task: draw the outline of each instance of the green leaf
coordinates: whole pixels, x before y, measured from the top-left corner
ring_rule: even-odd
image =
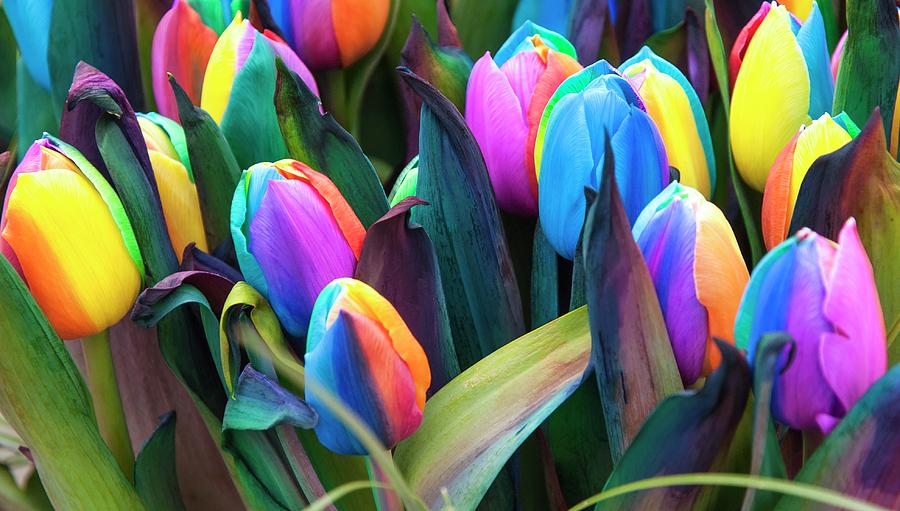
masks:
[[[0,331],[4,332],[3,355],[0,359],[0,411],[28,446],[49,498],[57,510],[82,509],[89,507],[96,510],[143,509],[141,502],[100,436],[87,389],[68,353],[15,271],[5,258],[0,259]]]
[[[395,25],[385,50],[385,59],[389,61],[390,68],[394,68],[399,64],[402,50],[413,25],[413,15],[429,33],[434,33],[437,29],[437,2],[433,0],[400,0]]]
[[[234,398],[229,400],[223,420],[223,429],[265,431],[281,424],[286,424],[307,429],[314,427],[318,417],[316,413],[306,402],[283,388],[279,384],[247,365],[242,372],[238,381]]]
[[[148,510],[180,511],[185,509],[180,493],[176,471],[175,446],[176,417],[174,412],[169,412],[161,418],[160,423],[142,447],[135,463],[135,472],[134,477],[136,490]]]
[[[583,279],[590,319],[593,342],[592,364],[596,374],[613,461],[617,463],[649,414],[664,398],[682,389],[682,384],[653,283],[640,250],[634,240],[616,183],[613,160],[608,133],[605,139],[607,151],[598,192],[586,189],[588,204],[581,242],[584,274]]]
[[[667,398],[654,409],[615,468],[606,484],[605,491],[653,476],[708,471],[722,451],[727,448],[744,411],[750,389],[751,379],[749,367],[740,352],[728,343],[716,341],[722,353],[722,363],[706,381],[702,389],[678,394]],[[643,492],[605,504],[602,509],[665,509],[669,510],[690,509],[700,489],[669,488],[665,490]]]
[[[29,493],[27,487],[24,489],[19,487],[8,465],[0,465],[0,508],[9,511],[52,511],[53,509],[45,494],[41,493],[37,493],[33,495]],[[36,482],[36,486],[40,486],[40,480],[38,474],[33,474],[27,483]]]
[[[12,138],[16,128],[16,67],[17,49],[16,42],[4,10],[0,9],[0,149],[7,147]]]
[[[175,95],[179,111],[179,116],[184,132],[188,149],[190,162],[199,197],[207,238],[210,246],[215,247],[231,237],[229,221],[232,196],[241,174],[241,170],[227,141],[218,126],[205,110],[194,106],[185,92],[178,84],[173,76],[169,74],[169,81]]]
[[[895,365],[888,373],[876,382],[856,404],[806,462],[795,478],[797,482],[820,486],[894,510],[900,505],[900,485],[896,476],[900,471],[900,436],[896,432],[896,426],[900,421],[900,367]],[[793,497],[786,497],[781,499],[775,509],[797,511],[817,508],[812,504]]]
[[[479,58],[487,51],[496,51],[511,33],[513,16],[519,0],[495,0],[488,2],[480,0],[450,0],[450,14],[457,27],[463,47],[468,54]]]
[[[419,168],[416,195],[429,202],[430,207],[413,210],[413,219],[423,226],[433,241],[437,255],[446,299],[451,328],[461,368],[465,369],[523,333],[525,329],[522,305],[508,246],[486,167],[478,145],[455,106],[428,83],[409,71],[401,68],[401,76],[415,93],[423,99],[421,122]]]
[[[282,134],[290,157],[307,164],[330,178],[338,188],[366,228],[387,212],[388,204],[384,190],[371,163],[352,136],[338,124],[330,114],[322,114],[319,109],[319,102],[306,85],[279,60],[277,64],[278,73],[275,92],[275,105]]]
[[[848,0],[846,10],[848,34],[840,64],[835,90],[833,112],[845,112],[858,124],[869,117],[875,108],[879,106],[887,141],[896,140],[897,134],[892,133],[892,121],[900,76],[900,60],[897,56],[900,45],[900,27],[897,22],[896,3],[890,0]],[[898,149],[894,147],[894,156],[898,157]]]
[[[579,385],[589,358],[590,344],[586,310],[581,308],[509,343],[471,367],[449,383],[428,401],[421,426],[412,436],[397,446],[394,459],[414,491],[433,509],[442,507],[445,489],[449,500],[457,509],[474,509],[505,463],[518,447]]]
[[[18,158],[23,157],[33,141],[39,139],[43,133],[58,134],[60,117],[59,107],[54,104],[49,93],[36,82],[28,71],[21,56],[16,60],[16,104],[17,112],[15,129],[18,142]]]
[[[560,316],[559,277],[559,267],[558,256],[544,234],[539,221],[535,228],[532,248],[531,285],[530,299],[531,315],[531,325],[532,329],[543,325]]]

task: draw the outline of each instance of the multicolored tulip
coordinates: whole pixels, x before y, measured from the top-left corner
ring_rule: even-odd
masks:
[[[767,248],[772,249],[787,238],[795,203],[803,180],[813,162],[822,155],[830,153],[846,145],[861,131],[846,114],[842,113],[833,118],[827,113],[808,126],[803,126],[780,153],[769,173],[763,197],[762,210],[762,228],[764,240]]]
[[[269,58],[280,57],[289,69],[300,76],[304,83],[318,96],[318,89],[311,73],[304,63],[286,44],[279,36],[269,31],[259,33],[239,12],[221,35],[215,45],[210,56],[203,83],[201,105],[220,125],[227,113],[232,90],[236,82],[240,81],[245,67],[255,50]]]
[[[561,256],[573,259],[584,220],[586,203],[584,193],[585,186],[598,187],[604,159],[604,137],[609,133],[615,163],[616,179],[628,218],[633,224],[641,211],[669,182],[669,169],[664,144],[656,125],[646,111],[643,102],[626,79],[620,75],[605,61],[600,61],[567,79],[552,96],[540,122],[535,150],[535,160],[539,170],[537,187],[547,193],[539,193],[539,209],[541,226],[549,242]]]
[[[563,80],[582,69],[575,59],[575,50],[564,37],[527,21],[510,36],[494,57],[488,52],[474,64],[467,88],[465,118],[482,151],[500,210],[531,217],[537,214],[538,194],[534,156],[535,142],[539,123],[545,107],[551,96]]]
[[[806,20],[802,25],[782,4],[765,3],[737,37],[730,54],[729,71],[733,87],[730,121],[730,137],[735,163],[743,179],[756,190],[762,191],[765,186],[767,175],[779,152],[795,133],[798,127],[830,110],[834,94],[834,81],[831,75],[823,20],[815,1]]]
[[[306,400],[320,415],[315,431],[322,444],[338,454],[363,455],[369,452],[322,401],[319,388],[330,393],[356,414],[372,431],[385,447],[391,448],[414,432],[421,422],[428,388],[431,382],[430,368],[424,351],[392,304],[367,284],[354,279],[342,278],[330,283],[321,293],[315,303],[310,324],[305,360],[306,378]]]
[[[286,331],[297,338],[306,335],[314,302],[322,289],[334,279],[354,275],[365,234],[364,228],[335,185],[325,176],[294,160],[282,160],[275,163],[260,163],[245,171],[235,192],[231,214],[231,229],[238,261],[245,280],[269,300]]]
[[[178,119],[178,108],[168,80],[168,73],[172,74],[188,95],[195,105],[200,101],[204,74],[211,54],[218,38],[217,33],[203,23],[200,16],[186,0],[175,0],[172,6],[160,20],[153,37],[151,52],[152,80],[154,96],[159,113],[172,119]]]
[[[678,68],[656,54],[648,47],[644,46],[639,52],[621,65],[622,73],[628,78],[643,100],[648,113],[655,123],[663,140],[670,165],[679,170],[681,183],[696,189],[709,199],[715,190],[715,159],[708,123],[700,100],[690,83]]]
[[[713,336],[733,343],[734,321],[749,275],[733,232],[723,213],[695,189],[673,182],[645,207],[632,228],[634,237],[642,252],[655,287],[679,371],[684,385],[692,385],[698,378],[710,374],[720,363],[720,353],[713,341]]]
[[[119,199],[100,173],[74,148],[50,138],[43,138],[33,143],[11,177],[0,221],[0,251],[18,271],[59,336],[64,339],[73,339],[98,333],[118,322],[131,308],[140,290],[143,273],[143,264],[131,226]]]
[[[386,26],[390,5],[390,0],[270,0],[269,4],[272,15],[290,46],[295,49],[305,63],[314,69],[326,69],[350,66],[370,51],[379,40]]]
[[[751,363],[760,337],[766,333],[785,331],[797,342],[786,369],[775,375],[772,399],[772,415],[779,421],[799,430],[829,433],[873,382],[886,372],[887,354],[884,321],[870,263],[858,234],[855,220],[850,218],[840,232],[837,244],[807,229],[803,229],[768,253],[754,270],[739,308],[735,328],[737,346],[747,350]]]
[[[192,172],[183,129],[174,121],[156,113],[140,114],[137,117],[148,152],[153,170],[172,247],[180,262],[184,248],[192,242],[201,250],[208,252],[208,248],[198,195]]]

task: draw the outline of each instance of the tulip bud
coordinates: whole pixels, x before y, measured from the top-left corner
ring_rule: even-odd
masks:
[[[859,133],[859,129],[846,114],[842,113],[834,118],[826,113],[807,127],[801,127],[800,131],[782,150],[769,173],[763,198],[762,211],[762,225],[763,235],[767,248],[771,249],[783,241],[787,236],[795,204],[802,182],[813,162],[819,157],[841,148]]]
[[[330,283],[316,300],[311,319],[305,359],[306,378],[309,383],[306,388],[306,400],[320,415],[315,431],[322,444],[340,454],[363,455],[369,452],[320,399],[316,388],[329,392],[358,416],[372,431],[388,450],[412,434],[420,425],[432,374],[424,351],[391,303],[364,282],[343,277]]]
[[[168,80],[168,73],[172,74],[188,95],[194,104],[198,104],[201,96],[203,78],[209,59],[218,37],[216,33],[202,22],[200,15],[184,0],[176,0],[159,22],[154,33],[151,51],[151,65],[153,92],[159,113],[172,119],[178,119],[178,110],[174,95]]]
[[[584,193],[585,186],[598,187],[603,166],[606,133],[610,136],[618,187],[628,219],[633,223],[645,205],[664,189],[669,180],[669,169],[663,142],[653,121],[646,111],[640,98],[629,83],[603,60],[566,79],[551,98],[541,120],[535,150],[535,160],[539,170],[538,178],[539,194],[539,209],[541,226],[549,242],[561,256],[573,259],[584,220],[586,203]]]
[[[575,52],[570,43],[560,35],[527,22],[504,43],[493,60],[489,52],[476,62],[469,77],[466,96],[466,120],[482,151],[500,210],[531,217],[537,214],[537,183],[535,171],[534,150],[539,122],[549,99],[563,80],[582,69],[575,59]]]
[[[312,69],[326,69],[350,66],[370,51],[379,40],[386,25],[390,7],[390,0],[270,0],[270,9],[273,17],[288,43]]]
[[[314,302],[322,289],[334,279],[354,275],[365,234],[363,226],[338,189],[327,177],[294,160],[282,160],[275,163],[259,163],[244,172],[234,195],[231,214],[231,231],[240,268],[245,279],[269,300],[286,331],[297,338],[305,336]]]
[[[183,251],[188,244],[193,243],[201,250],[208,252],[205,230],[203,224],[198,194],[191,169],[183,130],[177,123],[156,113],[137,114],[138,120],[151,162],[172,247],[180,263]]]
[[[634,237],[642,252],[655,287],[679,371],[684,385],[692,385],[699,377],[709,375],[720,363],[720,353],[713,341],[713,337],[733,343],[734,319],[749,275],[733,232],[723,213],[694,189],[673,182],[642,211],[633,228]]]
[[[12,175],[6,195],[0,225],[0,251],[16,268],[59,336],[64,339],[73,339],[98,333],[118,322],[131,308],[139,292],[143,275],[143,264],[131,226],[119,198],[97,170],[74,148],[47,138],[34,142]]]
[[[648,113],[654,121],[662,138],[670,165],[679,170],[681,183],[696,189],[709,199],[715,189],[715,159],[708,123],[699,98],[687,79],[678,68],[655,54],[650,48],[644,46],[637,54],[623,63],[620,68],[641,96]]]
[[[884,321],[870,263],[858,235],[855,219],[850,218],[841,229],[837,244],[805,228],[769,252],[754,269],[739,309],[735,327],[737,346],[746,350],[752,363],[758,341],[766,333],[784,331],[795,339],[795,347],[789,363],[786,353],[782,365],[784,370],[775,375],[772,397],[772,412],[775,419],[796,429],[828,433],[887,368],[887,353]]]
[[[834,82],[829,69],[829,59],[822,16],[815,2],[807,19],[801,26],[798,20],[782,6],[773,2],[763,4],[759,11],[743,29],[733,45],[729,64],[733,85],[730,121],[730,137],[735,163],[743,179],[756,190],[763,191],[769,171],[778,153],[796,132],[797,128],[831,109],[834,92]]]

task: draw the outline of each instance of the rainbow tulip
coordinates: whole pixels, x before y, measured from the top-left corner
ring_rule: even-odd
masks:
[[[151,61],[152,81],[154,96],[159,113],[172,119],[178,119],[178,108],[168,80],[168,73],[172,74],[188,95],[194,104],[198,104],[201,96],[203,79],[208,62],[218,37],[214,31],[203,23],[199,14],[184,0],[175,0],[172,6],[160,20],[154,33],[151,52]]]
[[[730,121],[730,137],[735,163],[742,177],[751,186],[760,192],[764,189],[768,173],[778,154],[796,132],[798,127],[830,110],[834,93],[834,82],[830,72],[829,59],[822,16],[815,2],[803,25],[783,6],[773,2],[764,4],[739,35],[732,49],[729,63],[733,86]]]
[[[499,207],[505,211],[521,215],[533,216],[537,214],[537,183],[535,170],[534,149],[538,126],[545,107],[551,96],[563,80],[582,69],[575,59],[574,47],[560,35],[533,24],[527,21],[507,39],[494,58],[488,52],[474,64],[468,83],[466,97],[466,120],[482,151]]]
[[[553,95],[541,119],[535,151],[535,160],[539,170],[538,188],[547,192],[538,194],[541,226],[549,242],[561,256],[573,259],[584,220],[586,203],[584,193],[585,186],[598,187],[604,159],[604,136],[609,133],[615,164],[616,179],[629,220],[633,223],[641,211],[669,182],[669,170],[665,149],[658,130],[645,109],[642,101],[629,83],[603,60],[566,79]]]
[[[413,433],[421,422],[431,375],[425,352],[391,303],[365,283],[349,278],[342,278],[330,283],[321,293],[315,303],[310,324],[305,360],[306,378],[306,400],[320,415],[315,431],[322,444],[340,454],[363,455],[369,452],[322,401],[319,389],[326,391],[338,399],[368,425],[384,446],[390,449]]]
[[[699,377],[709,375],[720,363],[720,353],[713,341],[713,336],[733,343],[734,318],[749,275],[732,230],[723,213],[695,189],[673,182],[644,208],[633,228],[633,234],[642,252],[655,287],[679,371],[684,385],[692,385]]]
[[[234,195],[231,214],[231,231],[239,264],[245,280],[269,300],[286,331],[297,338],[305,336],[314,302],[322,289],[334,279],[354,275],[366,231],[335,185],[325,176],[294,160],[282,160],[275,163],[259,163],[244,172]]]
[[[289,44],[309,66],[315,69],[326,69],[350,66],[370,51],[378,41],[386,25],[390,6],[389,0],[270,0],[269,4],[273,17]]]
[[[136,114],[147,149],[158,189],[169,236],[174,250],[180,263],[184,248],[192,242],[201,250],[208,251],[205,231],[202,218],[198,194],[191,169],[183,130],[177,123],[156,113]]]
[[[620,67],[642,98],[648,113],[654,121],[663,140],[670,165],[679,170],[681,183],[696,189],[709,199],[715,189],[715,159],[708,123],[699,98],[687,79],[678,68],[655,54],[649,47],[644,46],[637,54],[623,63]]]
[[[764,192],[762,208],[762,229],[766,247],[770,250],[786,239],[800,187],[812,163],[821,156],[833,152],[850,142],[860,130],[844,112],[833,118],[827,113],[808,126],[804,126],[785,147],[778,156],[769,174]]]
[[[251,11],[251,0],[187,0],[188,4],[199,14],[204,24],[208,26],[218,34],[222,33],[236,14],[240,12],[248,15]]]
[[[64,339],[74,339],[99,333],[116,323],[130,310],[140,290],[143,273],[143,264],[132,229],[119,198],[97,170],[74,148],[50,138],[43,138],[33,143],[12,175],[6,195],[0,222],[0,250],[18,271],[59,336]]]
[[[746,350],[752,363],[758,341],[764,334],[783,331],[790,334],[796,342],[791,361],[784,370],[775,375],[772,399],[772,415],[780,422],[801,430],[828,433],[872,384],[887,370],[887,355],[884,321],[870,263],[858,234],[855,220],[850,218],[841,229],[837,244],[807,229],[803,229],[768,253],[754,269],[739,309],[735,327],[737,346]]]

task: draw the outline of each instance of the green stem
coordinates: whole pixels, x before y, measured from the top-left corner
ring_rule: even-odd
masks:
[[[95,414],[101,434],[128,480],[133,480],[134,457],[119,391],[111,352],[108,329],[97,334],[83,338],[82,342],[89,388],[92,396]]]
[[[327,70],[317,77],[319,84],[321,96],[326,111],[332,114],[338,122],[350,133],[355,136],[352,115],[350,108],[347,87],[347,82],[344,69]]]

